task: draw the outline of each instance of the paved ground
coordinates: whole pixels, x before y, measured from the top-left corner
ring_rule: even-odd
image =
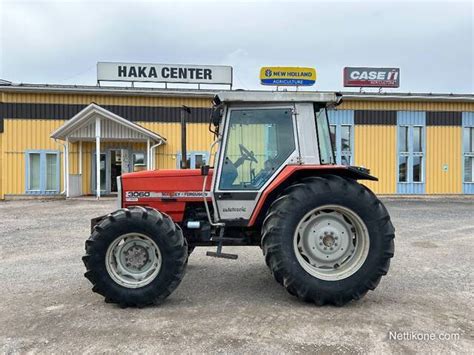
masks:
[[[205,256],[206,248],[198,248],[190,258],[187,275],[175,293],[160,307],[141,309],[123,309],[104,303],[101,297],[91,292],[89,283],[83,276],[84,268],[80,259],[88,232],[90,218],[114,209],[114,201],[21,201],[0,203],[0,352],[139,352],[266,352],[270,353],[343,352],[474,352],[473,295],[474,199],[431,199],[426,200],[385,200],[397,230],[395,255],[389,275],[384,278],[375,292],[371,292],[362,300],[341,308],[331,307],[318,307],[303,303],[291,296],[272,279],[265,265],[259,248],[230,248],[226,250],[240,254],[237,261],[214,259]],[[397,332],[403,340],[390,340],[390,332]],[[425,340],[409,339],[423,336]]]

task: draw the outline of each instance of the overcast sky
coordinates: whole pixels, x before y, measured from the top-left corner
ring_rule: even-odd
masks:
[[[309,66],[317,68],[318,78],[314,89],[342,90],[342,70],[344,66],[392,66],[401,68],[401,85],[399,89],[387,89],[402,92],[433,92],[474,93],[474,54],[473,2],[393,1],[346,1],[280,2],[274,1],[230,2],[88,1],[23,1],[0,0],[0,78],[16,82],[62,84],[96,84],[96,61],[211,64],[226,64],[234,67],[234,88],[259,88],[259,67],[267,65]]]

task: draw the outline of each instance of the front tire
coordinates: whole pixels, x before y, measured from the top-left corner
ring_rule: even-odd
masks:
[[[388,272],[390,260],[394,253],[394,231],[387,210],[370,190],[352,180],[333,175],[326,175],[322,177],[311,177],[291,186],[271,205],[263,225],[262,246],[266,262],[276,280],[286,288],[288,292],[306,301],[322,305],[327,304],[342,305],[353,299],[360,299],[370,290],[375,290],[382,276]]]
[[[117,303],[122,307],[133,306],[141,307],[152,304],[160,304],[174,291],[184,277],[188,253],[187,244],[180,229],[168,216],[150,208],[138,207],[127,209],[120,209],[110,214],[95,227],[91,236],[86,242],[86,254],[83,258],[86,269],[85,277],[92,283],[94,292],[98,293],[105,297],[106,302]]]

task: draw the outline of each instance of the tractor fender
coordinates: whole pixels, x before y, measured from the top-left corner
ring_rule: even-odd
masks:
[[[248,227],[257,226],[261,225],[265,216],[267,210],[272,203],[284,189],[296,181],[306,177],[328,174],[337,175],[356,180],[367,180],[378,181],[377,177],[371,175],[369,170],[361,167],[338,165],[289,165],[282,169],[276,177],[265,189],[262,193],[249,221]]]

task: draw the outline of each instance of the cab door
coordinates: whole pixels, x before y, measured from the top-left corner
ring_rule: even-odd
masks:
[[[232,107],[227,110],[227,118],[223,133],[223,142],[220,148],[218,168],[214,183],[214,206],[219,220],[228,221],[233,221],[237,224],[245,225],[250,218],[261,193],[266,187],[286,165],[297,162],[298,155],[296,138],[295,107],[291,104],[279,106]]]

